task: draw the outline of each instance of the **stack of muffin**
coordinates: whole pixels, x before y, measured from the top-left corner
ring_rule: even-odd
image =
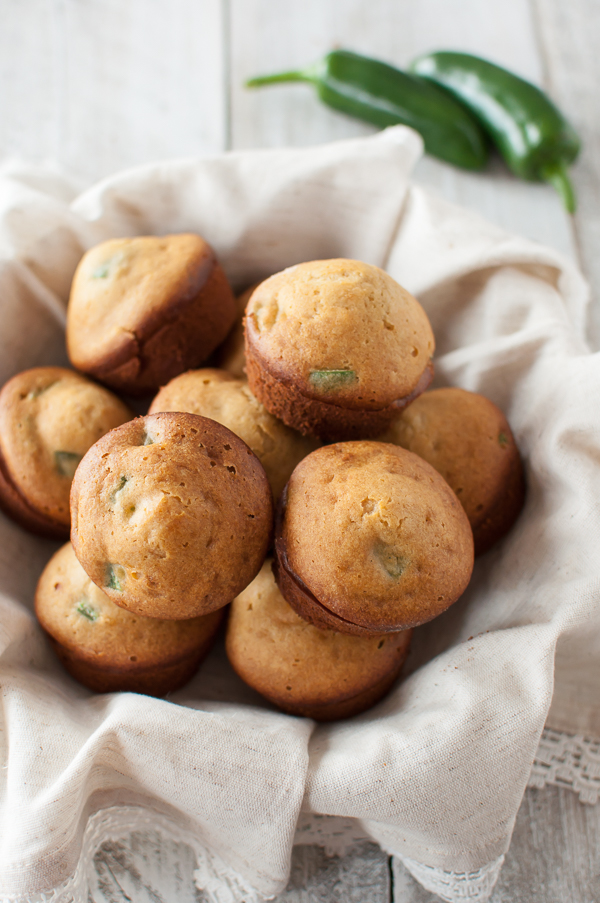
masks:
[[[510,529],[524,502],[524,478],[519,454],[505,416],[485,397],[451,387],[426,392],[433,375],[434,336],[420,304],[382,269],[343,258],[299,264],[273,276],[236,299],[210,246],[197,235],[110,240],[92,249],[82,259],[73,282],[67,320],[67,348],[75,371],[50,366],[19,373],[0,391],[0,506],[22,526],[42,535],[71,539],[47,564],[36,593],[36,613],[63,664],[74,677],[95,691],[129,690],[161,696],[188,681],[213,643],[224,612],[230,606],[225,645],[230,662],[240,677],[284,711],[325,721],[354,715],[377,702],[394,682],[408,653],[412,629],[442,613],[461,596],[470,579],[475,555],[486,551]],[[157,391],[146,416],[135,418],[125,402],[89,377],[128,397]],[[211,361],[220,368],[190,369]]]

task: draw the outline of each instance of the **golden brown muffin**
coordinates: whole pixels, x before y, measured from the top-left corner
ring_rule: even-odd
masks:
[[[258,282],[246,289],[243,293],[236,297],[237,313],[236,323],[224,342],[217,351],[214,359],[216,366],[227,371],[236,378],[245,379],[246,374],[245,370],[244,331],[244,317],[247,304],[253,292],[257,288]]]
[[[295,466],[316,447],[315,441],[303,437],[286,426],[270,414],[251,393],[245,380],[236,379],[225,371],[209,368],[188,372],[177,377],[159,391],[148,410],[150,414],[162,411],[174,411],[187,412],[207,417],[225,426],[241,438],[254,452],[265,469],[275,499],[278,499]]]
[[[289,713],[313,718],[318,721],[331,721],[360,713],[381,699],[398,675],[409,651],[411,630],[370,637],[349,636],[330,630],[320,630],[299,617],[284,600],[275,583],[269,561],[267,560],[258,576],[234,601],[231,607],[226,636],[226,651],[233,668],[244,681],[280,708]]]
[[[84,255],[75,273],[67,314],[67,347],[70,359],[76,368],[119,390],[136,394],[154,390],[184,370],[201,364],[224,339],[234,322],[236,313],[235,301],[226,277],[210,246],[198,235],[183,234],[161,237],[142,237],[110,240],[94,247]]]
[[[130,691],[160,696],[179,688],[192,677],[211,646],[224,610],[184,621],[164,620],[142,617],[118,607],[89,578],[77,560],[71,545],[67,543],[50,560],[39,580],[35,600],[36,615],[64,666],[75,679],[96,692]]]
[[[263,467],[247,445],[229,430],[212,420],[188,413],[160,413],[133,420],[96,443],[84,457],[76,473],[71,494],[72,529],[71,537],[76,555],[91,579],[118,605],[143,616],[182,620],[203,615],[227,605],[255,577],[265,558],[272,531],[272,495]]]
[[[87,450],[105,433],[131,419],[134,414],[110,392],[71,370],[58,367],[41,367],[25,371],[12,378],[0,391],[0,507],[22,526],[33,532],[53,538],[68,538],[70,525],[69,496],[72,479],[77,465]]]
[[[433,374],[431,359],[434,349],[434,338],[427,316],[418,302],[383,270],[358,261],[337,259],[299,264],[267,279],[253,293],[246,310],[246,367],[251,390],[272,414],[306,435],[313,435],[327,441],[378,435],[405,406],[427,388]]]
[[[422,394],[393,424],[381,440],[398,444],[423,458],[441,474],[457,495],[468,517],[473,531],[476,555],[482,554],[507,533],[520,513],[525,499],[525,480],[520,456],[508,422],[498,407],[482,395],[457,388],[444,388]]]
[[[422,624],[442,613],[462,594],[470,579],[473,566],[473,538],[469,522],[456,496],[436,470],[417,456],[394,445],[368,441],[338,443],[316,450],[297,466],[280,500],[275,545],[275,576],[283,595],[296,612],[316,626],[358,635],[393,632]]]

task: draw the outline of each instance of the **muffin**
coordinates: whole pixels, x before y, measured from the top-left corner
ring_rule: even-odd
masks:
[[[198,414],[221,423],[246,442],[259,459],[265,470],[275,499],[279,497],[295,466],[316,447],[316,443],[291,430],[268,412],[251,393],[245,380],[236,379],[224,370],[202,369],[188,372],[177,377],[158,392],[149,409],[150,414],[162,411],[177,411]]]
[[[433,375],[432,358],[435,340],[427,317],[419,302],[382,270],[359,261],[336,259],[299,264],[267,279],[254,291],[245,311],[246,369],[251,390],[270,412],[292,428],[327,441],[375,436],[386,428],[394,417],[427,387]]]
[[[225,341],[215,353],[214,360],[216,366],[227,371],[236,378],[244,379],[245,377],[244,325],[244,317],[247,304],[253,292],[257,288],[258,282],[246,289],[243,293],[236,297],[237,317],[235,324]]]
[[[0,392],[0,507],[20,525],[37,534],[53,538],[68,538],[70,525],[69,496],[72,479],[78,463],[90,447],[105,433],[131,419],[133,415],[127,407],[110,392],[71,370],[58,367],[41,367],[22,372],[7,382]]]
[[[50,560],[39,580],[35,598],[35,608],[38,619],[65,668],[75,679],[96,692],[129,691],[160,696],[179,688],[192,677],[212,644],[224,610],[184,621],[152,619],[133,614],[115,605],[89,578],[77,560],[71,545],[67,543]]]
[[[71,492],[72,542],[78,559],[91,579],[118,605],[143,616],[170,619],[199,617],[227,605],[257,574],[265,558],[272,531],[272,495],[263,467],[245,443],[225,427],[204,417],[185,413],[161,413],[138,418],[113,431],[94,445],[84,457],[76,473]]]
[[[444,388],[425,393],[399,417],[381,439],[398,444],[423,458],[441,474],[456,494],[466,513],[473,531],[476,556],[484,553],[511,529],[523,506],[525,495],[525,481],[520,455],[508,422],[498,407],[482,395],[457,388]]]
[[[161,237],[153,236],[111,240],[94,247],[84,255],[74,275],[67,315],[67,349],[73,366],[114,388],[134,395],[152,391],[186,369],[200,365],[224,339],[235,321],[236,307],[232,291],[211,247],[198,235],[183,234]]]
[[[358,636],[399,631],[432,620],[459,598],[469,582],[473,566],[473,535],[465,513],[449,485],[427,462],[395,445],[368,441],[355,441],[326,446],[315,451],[297,466],[280,500],[275,543],[275,576],[282,594],[299,615],[321,629],[329,628]]]
[[[234,601],[231,607],[226,636],[226,651],[233,668],[244,681],[284,711],[322,721],[330,721],[358,714],[376,703],[388,690],[398,675],[409,651],[411,630],[370,637],[347,636],[331,630],[320,630],[299,617],[284,600],[273,579],[270,562],[266,562],[258,576]]]

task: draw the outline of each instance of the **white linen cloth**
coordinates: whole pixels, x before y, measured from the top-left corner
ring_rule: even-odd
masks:
[[[147,166],[114,176],[76,197],[61,178],[13,164],[0,177],[0,382],[30,365],[66,364],[63,329],[66,301],[74,268],[85,249],[109,237],[195,231],[211,242],[236,289],[299,261],[340,256],[357,258],[383,267],[422,300],[437,338],[436,385],[450,384],[485,393],[505,411],[524,456],[528,482],[527,506],[509,537],[477,562],[469,590],[445,615],[417,630],[406,676],[375,709],[349,721],[322,726],[278,713],[238,681],[217,647],[192,683],[165,701],[129,694],[93,695],[70,680],[54,658],[31,612],[36,581],[55,544],[32,537],[0,515],[0,899],[29,899],[65,884],[76,870],[86,826],[114,807],[166,820],[261,894],[270,896],[285,887],[295,827],[301,811],[356,818],[371,837],[418,868],[465,872],[495,867],[507,846],[545,721],[557,729],[600,736],[600,504],[600,358],[585,345],[587,288],[572,264],[556,252],[508,234],[408,183],[421,149],[419,137],[400,126],[373,137],[312,148],[244,152]]]

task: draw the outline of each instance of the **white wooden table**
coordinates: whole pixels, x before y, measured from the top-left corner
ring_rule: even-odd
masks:
[[[500,225],[560,249],[578,261],[600,297],[600,109],[597,90],[600,78],[600,0],[504,0],[499,5],[477,0],[167,0],[2,0],[0,7],[0,155],[58,166],[85,185],[124,167],[162,158],[218,152],[230,148],[308,145],[371,132],[370,128],[321,107],[307,85],[291,85],[251,92],[242,87],[247,76],[305,66],[339,45],[404,66],[417,53],[436,48],[464,49],[495,60],[548,89],[583,136],[584,151],[573,173],[580,206],[574,219],[566,216],[549,186],[517,182],[496,162],[486,174],[465,174],[428,158],[420,163],[415,177],[454,201],[477,210]],[[526,791],[509,854],[491,903],[590,903],[600,900],[600,807],[584,806],[570,790],[552,787]],[[95,882],[92,901],[179,902],[205,899],[193,886],[193,851],[150,832],[100,847],[94,858]],[[295,850],[289,887],[279,900],[427,903],[436,899],[419,887],[399,864],[368,843],[344,858],[329,859],[315,846]],[[600,348],[600,303],[592,306],[588,331],[593,348]]]

